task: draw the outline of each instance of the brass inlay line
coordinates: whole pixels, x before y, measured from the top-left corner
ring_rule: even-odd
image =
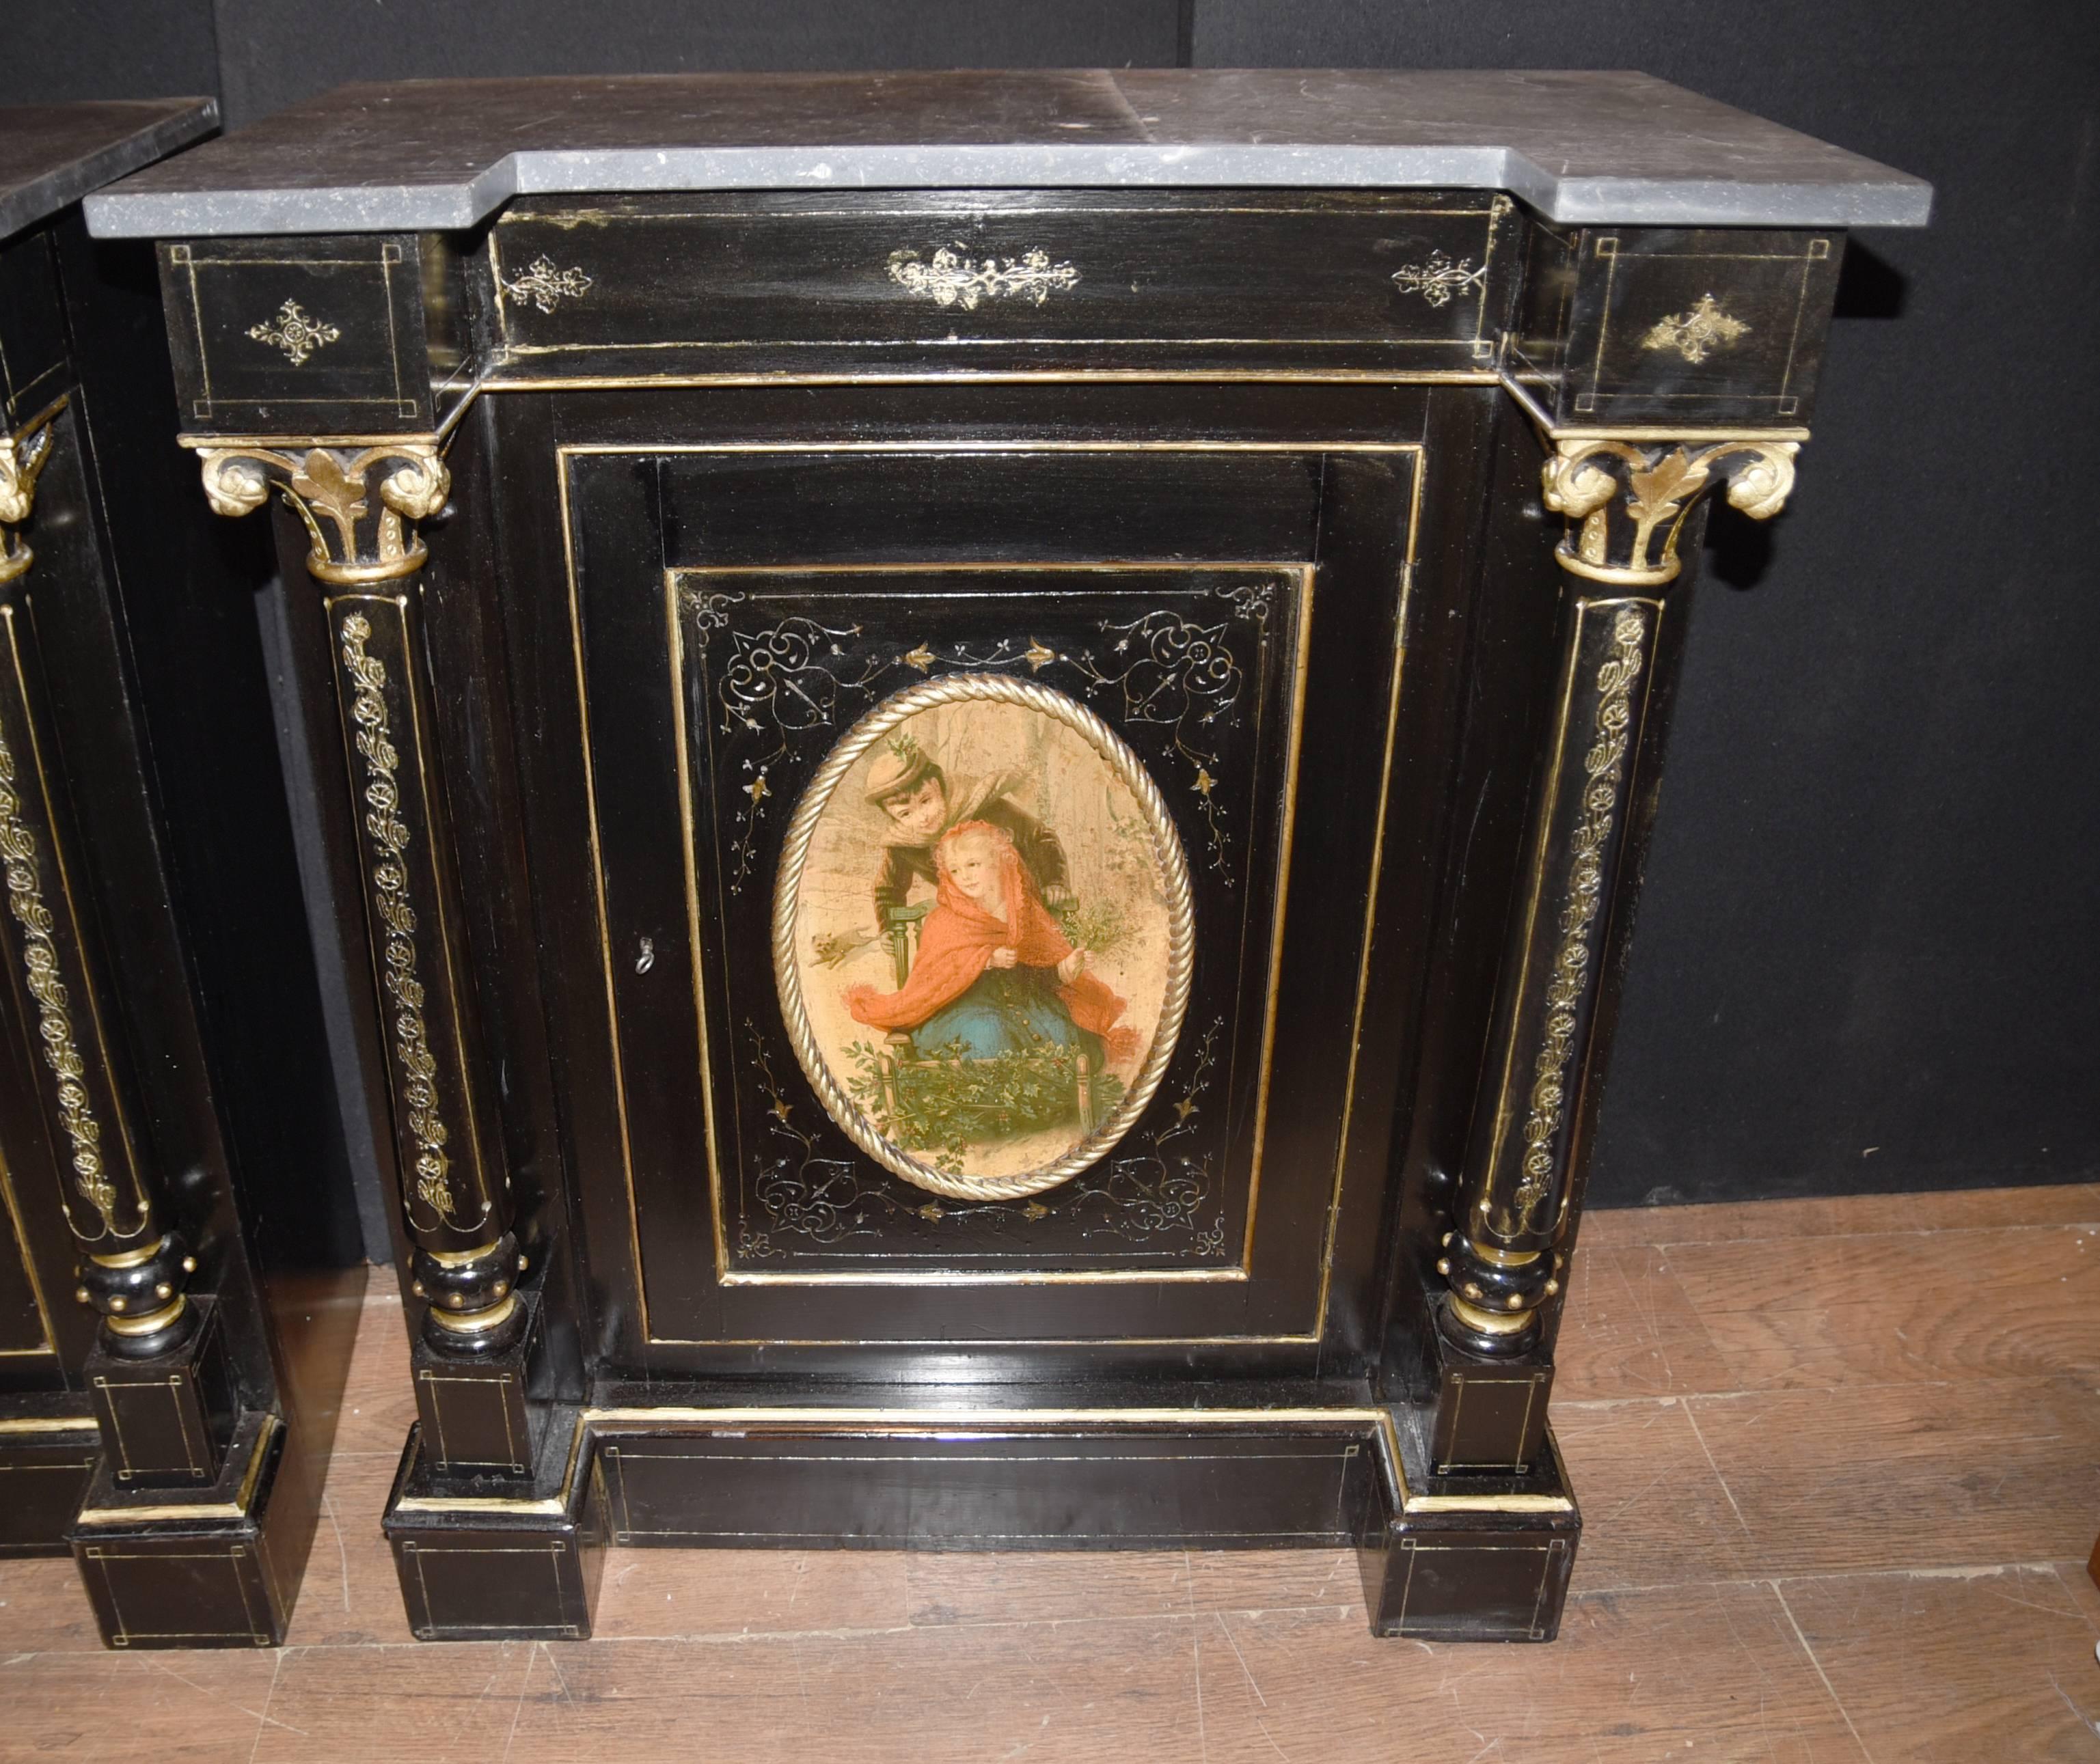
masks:
[[[91,1415],[76,1417],[42,1417],[0,1418],[0,1434],[92,1433],[97,1431],[97,1424]]]
[[[503,359],[595,352],[636,353],[680,351],[775,350],[899,351],[999,348],[1046,350],[1089,347],[1116,349],[1248,347],[1277,349],[1316,348],[1350,349],[1471,348],[1485,340],[1475,336],[1454,337],[1413,337],[1368,331],[1355,336],[1302,337],[1177,336],[1127,337],[1061,336],[1028,337],[946,336],[848,340],[818,339],[666,339],[642,342],[591,341],[544,344],[504,343]]]
[[[178,1519],[243,1519],[249,1515],[279,1422],[275,1413],[266,1413],[258,1429],[249,1459],[233,1499],[227,1502],[173,1502],[113,1507],[82,1507],[77,1517],[82,1524],[117,1524]]]
[[[743,1430],[774,1427],[805,1432],[982,1434],[988,1429],[1048,1431],[1074,1426],[1260,1427],[1303,1422],[1370,1429],[1382,1448],[1376,1455],[1388,1497],[1394,1510],[1405,1513],[1449,1511],[1533,1513],[1573,1511],[1573,1501],[1564,1496],[1534,1494],[1415,1494],[1407,1486],[1397,1432],[1391,1410],[1380,1406],[1254,1409],[959,1409],[664,1406],[585,1408],[576,1420],[559,1492],[549,1497],[402,1496],[392,1509],[399,1512],[562,1515],[571,1504],[587,1444],[599,1431],[617,1433],[621,1427],[693,1425]],[[1559,1459],[1549,1432],[1545,1451],[1557,1471]]]
[[[3,1152],[0,1152],[0,1206],[9,1222],[41,1329],[40,1344],[33,1347],[4,1350],[0,1358],[55,1353],[56,1338],[52,1316],[37,1268],[30,1237],[13,1187],[11,1170]],[[5,1433],[13,1423],[0,1419],[0,1433]],[[40,1427],[42,1422],[20,1422],[24,1428]]]
[[[802,386],[876,386],[1024,384],[1269,383],[1496,386],[1502,377],[1493,369],[1241,369],[1097,368],[1088,370],[983,369],[960,367],[937,373],[926,371],[796,373],[756,371],[647,376],[589,375],[490,377],[480,389],[490,392]],[[528,353],[514,346],[504,359]],[[619,346],[599,346],[609,352]]]
[[[1290,708],[1287,724],[1282,809],[1262,1031],[1246,1225],[1242,1236],[1242,1264],[1251,1272],[1259,1193],[1266,1148],[1266,1133],[1287,908],[1293,867],[1298,789],[1317,565],[1300,567],[1299,617],[1295,633]],[[1321,1292],[1312,1327],[1316,1334],[1322,1331],[1327,1257],[1322,1255]]]

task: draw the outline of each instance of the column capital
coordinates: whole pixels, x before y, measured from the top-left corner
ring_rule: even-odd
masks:
[[[34,555],[14,529],[28,522],[33,512],[37,481],[51,456],[54,441],[52,423],[68,401],[61,397],[14,432],[0,436],[0,584],[11,581],[28,571]]]
[[[1782,509],[1793,485],[1799,438],[1699,434],[1676,439],[1644,430],[1625,434],[1556,431],[1546,437],[1551,452],[1542,468],[1542,493],[1546,508],[1564,517],[1568,525],[1555,555],[1562,567],[1577,576],[1617,588],[1658,587],[1676,579],[1683,567],[1675,549],[1682,523],[1704,492],[1723,485],[1730,504],[1756,520],[1767,519]]]
[[[427,550],[411,523],[433,518],[444,509],[452,486],[438,436],[423,434],[377,442],[319,440],[303,448],[240,441],[185,439],[199,454],[205,496],[215,512],[232,518],[260,509],[274,487],[299,515],[310,536],[307,570],[317,580],[334,586],[370,585],[414,574],[426,560]]]

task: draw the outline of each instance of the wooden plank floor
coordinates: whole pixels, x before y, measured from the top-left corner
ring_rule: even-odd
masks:
[[[2015,1763],[2100,1758],[2100,1597],[2085,1572],[2100,1513],[2100,1185],[1593,1215],[1577,1270],[1554,1413],[1588,1519],[1562,1639],[1554,1647],[1457,1647],[1370,1639],[1352,1557],[1340,1552],[1068,1556],[614,1551],[594,1642],[425,1646],[409,1641],[376,1519],[408,1418],[399,1303],[369,1303],[324,1523],[287,1648],[263,1653],[105,1653],[67,1562],[0,1563],[0,1758],[261,1763],[267,1761],[762,1760],[1451,1760],[1453,1764]]]

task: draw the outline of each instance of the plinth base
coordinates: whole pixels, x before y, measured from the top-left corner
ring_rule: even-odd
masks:
[[[105,1644],[117,1649],[276,1646],[282,1643],[304,1562],[306,1538],[276,1537],[275,1532],[297,1527],[288,1501],[285,1525],[272,1526],[272,1506],[287,1435],[274,1414],[252,1411],[240,1418],[215,1484],[196,1491],[120,1488],[106,1460],[99,1463],[68,1538]]]
[[[602,1546],[1081,1550],[1352,1547],[1359,1550],[1374,1634],[1456,1640],[1546,1640],[1556,1632],[1581,1523],[1550,1436],[1541,1462],[1523,1477],[1434,1478],[1410,1418],[1375,1403],[1266,1401],[1220,1388],[1202,1403],[1171,1409],[1087,1400],[995,1408],[924,1400],[891,1406],[759,1405],[720,1400],[594,1406],[551,1429],[532,1485],[435,1478],[412,1431],[386,1516],[413,1633],[426,1640],[588,1635]]]

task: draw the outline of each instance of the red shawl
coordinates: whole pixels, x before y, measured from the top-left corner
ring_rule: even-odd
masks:
[[[919,946],[907,985],[894,993],[881,994],[865,984],[848,988],[844,999],[855,1020],[883,1030],[914,1029],[963,995],[986,970],[995,950],[1014,949],[1019,966],[1052,969],[1072,953],[1072,946],[1043,906],[1009,836],[988,822],[973,821],[951,830],[937,849],[938,902],[922,923]],[[1126,1061],[1138,1051],[1137,1031],[1116,1024],[1127,1003],[1102,981],[1083,971],[1055,990],[1075,1025],[1102,1039],[1111,1063]],[[997,919],[962,891],[948,873],[943,850],[948,840],[964,832],[986,836],[999,849],[1007,918]]]

